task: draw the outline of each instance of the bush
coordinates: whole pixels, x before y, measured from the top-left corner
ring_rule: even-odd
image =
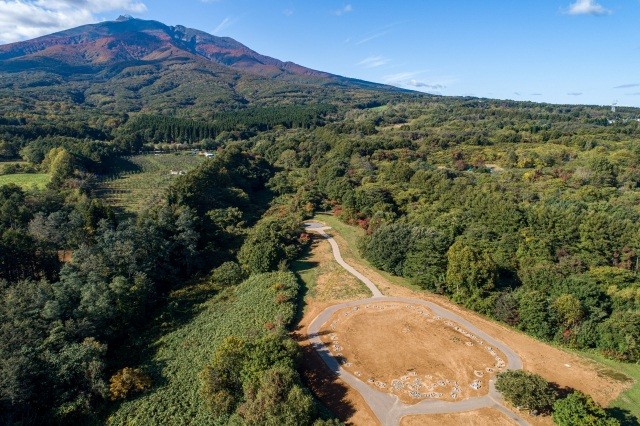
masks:
[[[125,367],[112,376],[110,379],[109,393],[112,400],[123,399],[127,398],[130,394],[143,391],[150,388],[152,384],[150,377],[139,369],[134,369],[129,367]]]
[[[213,271],[211,275],[211,280],[213,283],[221,285],[226,287],[236,285],[242,282],[243,278],[243,273],[241,267],[235,262],[227,261],[229,262],[225,262]]]
[[[553,406],[553,419],[556,424],[560,426],[578,426],[582,425],[597,426],[616,426],[620,425],[619,421],[609,416],[604,409],[594,402],[592,398],[578,391],[574,391],[565,398],[557,400]]]
[[[532,412],[545,413],[549,413],[557,397],[556,393],[545,379],[536,374],[526,372],[521,370],[515,371],[508,371],[498,374],[496,384],[496,389],[501,392],[505,399],[517,407],[526,409]]]

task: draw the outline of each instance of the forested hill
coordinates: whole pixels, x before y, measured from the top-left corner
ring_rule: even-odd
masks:
[[[310,242],[301,225],[316,212],[332,210],[339,219],[364,229],[360,252],[372,265],[545,341],[603,355],[638,368],[640,348],[640,110],[431,96],[333,76],[261,56],[232,40],[151,21],[125,19],[75,29],[31,41],[0,47],[0,424],[335,424],[303,387],[296,344],[288,337],[303,289],[288,268]],[[627,406],[635,411],[640,404],[631,399]]]
[[[193,115],[205,115],[215,111],[242,108],[248,105],[266,105],[317,102],[357,102],[361,98],[369,98],[377,93],[393,93],[406,92],[396,88],[333,75],[262,55],[230,38],[214,36],[201,31],[180,26],[168,26],[159,22],[122,17],[117,20],[84,26],[26,41],[0,46],[0,96],[7,105],[19,105],[35,100],[46,102],[55,101],[71,105],[108,111],[129,112],[141,111]]]

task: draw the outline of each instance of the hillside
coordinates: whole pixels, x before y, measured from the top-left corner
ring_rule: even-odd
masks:
[[[262,55],[228,37],[217,37],[201,31],[180,26],[168,26],[156,21],[120,17],[118,20],[83,26],[26,41],[0,46],[0,94],[7,105],[33,101],[55,101],[88,108],[121,112],[147,111],[191,116],[253,105],[264,105],[319,102],[353,102],[378,95],[403,92],[392,87],[341,77]]]

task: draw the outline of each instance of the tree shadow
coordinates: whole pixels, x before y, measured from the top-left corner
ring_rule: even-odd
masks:
[[[168,294],[157,304],[157,308],[148,313],[149,320],[140,322],[130,328],[118,339],[109,346],[107,359],[110,361],[109,376],[117,370],[124,367],[140,368],[152,378],[152,388],[145,392],[136,394],[127,399],[110,403],[106,408],[106,416],[116,411],[122,403],[142,397],[146,394],[155,392],[168,384],[167,377],[163,374],[167,363],[154,358],[158,349],[156,342],[159,338],[172,332],[191,322],[197,315],[205,309],[204,303],[221,292],[219,288],[200,278],[190,282]]]
[[[640,419],[633,415],[629,410],[617,407],[607,408],[605,410],[609,416],[616,418],[620,423],[621,426],[636,426],[640,424]]]
[[[296,315],[291,324],[298,324],[302,318],[306,304],[305,299],[309,291],[308,286],[302,278],[301,274],[315,268],[320,264],[318,262],[310,261],[311,253],[312,249],[316,243],[312,239],[312,243],[306,246],[298,259],[291,264],[290,269],[294,274],[299,284],[299,289],[296,301]]]
[[[612,407],[610,408],[604,408],[605,412],[610,416],[618,420],[621,426],[636,426],[640,424],[639,419],[628,410],[620,407]],[[576,391],[576,389],[569,387],[563,387],[554,382],[550,382],[549,385],[556,394],[558,399],[564,399],[572,393]]]
[[[140,166],[134,163],[125,157],[116,156],[109,159],[104,166],[104,171],[105,175],[113,177],[117,177],[121,176],[125,174],[136,173],[143,171]]]
[[[355,408],[348,398],[349,387],[340,380],[338,376],[329,370],[312,345],[307,344],[302,347],[302,378],[305,385],[324,406],[319,408],[329,409],[332,414],[338,417],[341,421],[346,423],[356,412]]]

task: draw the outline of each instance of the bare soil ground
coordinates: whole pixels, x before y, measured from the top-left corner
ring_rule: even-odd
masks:
[[[488,425],[497,426],[511,426],[515,424],[504,414],[496,410],[488,408],[478,410],[469,412],[452,414],[424,415],[407,416],[402,419],[401,426],[440,426],[445,425],[468,426],[484,426]]]
[[[338,311],[324,328],[322,338],[330,351],[342,359],[344,368],[376,389],[397,395],[405,403],[412,404],[424,399],[434,399],[452,401],[485,395],[488,391],[488,381],[498,370],[494,357],[487,351],[487,347],[465,336],[453,328],[456,324],[440,319],[425,307],[398,303],[374,303],[357,308],[349,308]],[[498,352],[498,356],[505,360],[505,355]]]
[[[561,386],[577,389],[592,396],[598,403],[606,406],[623,391],[631,386],[632,382],[609,369],[576,354],[570,353],[538,341],[510,328],[494,322],[454,304],[442,297],[413,290],[393,283],[381,273],[356,260],[352,251],[356,247],[350,247],[338,233],[332,230],[330,232],[339,245],[345,260],[376,283],[379,289],[386,295],[420,298],[437,303],[463,317],[497,339],[508,345],[520,355],[523,360],[525,370],[537,373]],[[306,340],[306,327],[324,308],[339,302],[359,299],[370,296],[365,287],[335,263],[328,241],[316,238],[307,261],[316,262],[314,284],[305,299],[304,314],[294,335],[300,343],[304,354],[305,381],[327,407],[337,414],[344,423],[355,425],[373,425],[378,423],[375,417],[359,394],[330,373]],[[402,425],[459,424],[465,425],[510,424],[507,417],[495,410],[485,409],[466,413],[426,416],[413,416],[403,419]],[[521,412],[532,425],[552,425],[550,417],[534,417]],[[390,352],[380,357],[392,360],[406,350],[406,346],[398,346],[391,352],[392,345],[388,345]],[[360,333],[376,340],[378,326],[368,325],[368,333]],[[362,347],[362,343],[354,342],[354,347]],[[385,323],[380,316],[379,323]],[[369,318],[363,324],[368,324]]]

